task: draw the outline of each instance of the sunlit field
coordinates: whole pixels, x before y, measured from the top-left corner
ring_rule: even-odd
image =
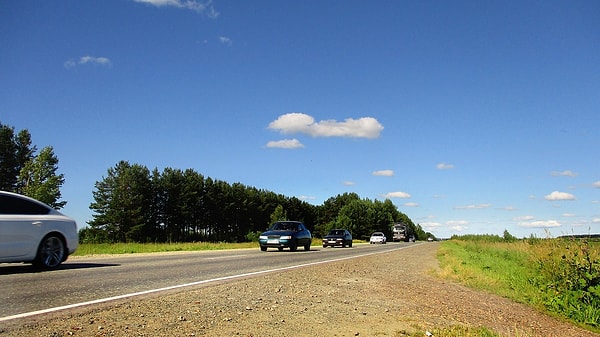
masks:
[[[571,321],[592,331],[600,332],[600,263],[599,242],[586,239],[563,238],[555,239],[504,240],[500,237],[486,236],[457,237],[442,244],[437,254],[441,262],[441,276],[453,279],[471,287],[485,290],[532,306]]]

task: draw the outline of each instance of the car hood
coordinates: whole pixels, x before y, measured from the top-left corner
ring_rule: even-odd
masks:
[[[343,240],[344,236],[342,235],[328,235],[324,236],[324,239],[331,239],[342,238]]]
[[[261,235],[264,236],[284,236],[293,235],[298,232],[293,231],[283,230],[274,230],[270,231],[267,231],[262,233]]]

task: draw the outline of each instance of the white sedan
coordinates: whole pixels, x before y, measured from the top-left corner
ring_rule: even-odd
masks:
[[[370,240],[370,244],[380,243],[381,244],[386,244],[387,239],[384,233],[380,232],[375,232],[371,235]]]
[[[67,259],[78,247],[78,235],[76,222],[72,219],[43,203],[31,198],[10,192],[0,191],[0,263],[12,263],[17,262],[32,263],[37,267],[44,269],[54,269]]]

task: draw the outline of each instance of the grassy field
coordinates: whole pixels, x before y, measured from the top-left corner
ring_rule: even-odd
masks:
[[[443,243],[438,251],[443,277],[450,278],[469,286],[491,292],[513,300],[531,305],[539,309],[572,322],[594,332],[600,332],[600,243],[584,239],[548,239],[504,240],[500,237],[476,236],[450,240]]]

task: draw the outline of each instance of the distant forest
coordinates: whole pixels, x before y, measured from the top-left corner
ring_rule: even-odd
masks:
[[[348,228],[355,238],[367,238],[373,231],[381,231],[390,236],[393,223],[401,222],[410,226],[417,239],[425,239],[433,236],[416,225],[388,199],[384,201],[363,199],[354,193],[346,193],[329,198],[322,205],[316,206],[295,197],[290,197],[238,183],[230,183],[206,177],[191,169],[183,170],[166,168],[160,173],[157,168],[152,171],[142,165],[121,161],[116,166],[109,169],[106,176],[96,183],[90,208],[94,213],[87,227],[80,230],[80,242],[85,243],[150,242],[237,242],[252,241],[274,221],[283,220],[296,220],[304,222],[315,237],[322,237],[331,228]]]

